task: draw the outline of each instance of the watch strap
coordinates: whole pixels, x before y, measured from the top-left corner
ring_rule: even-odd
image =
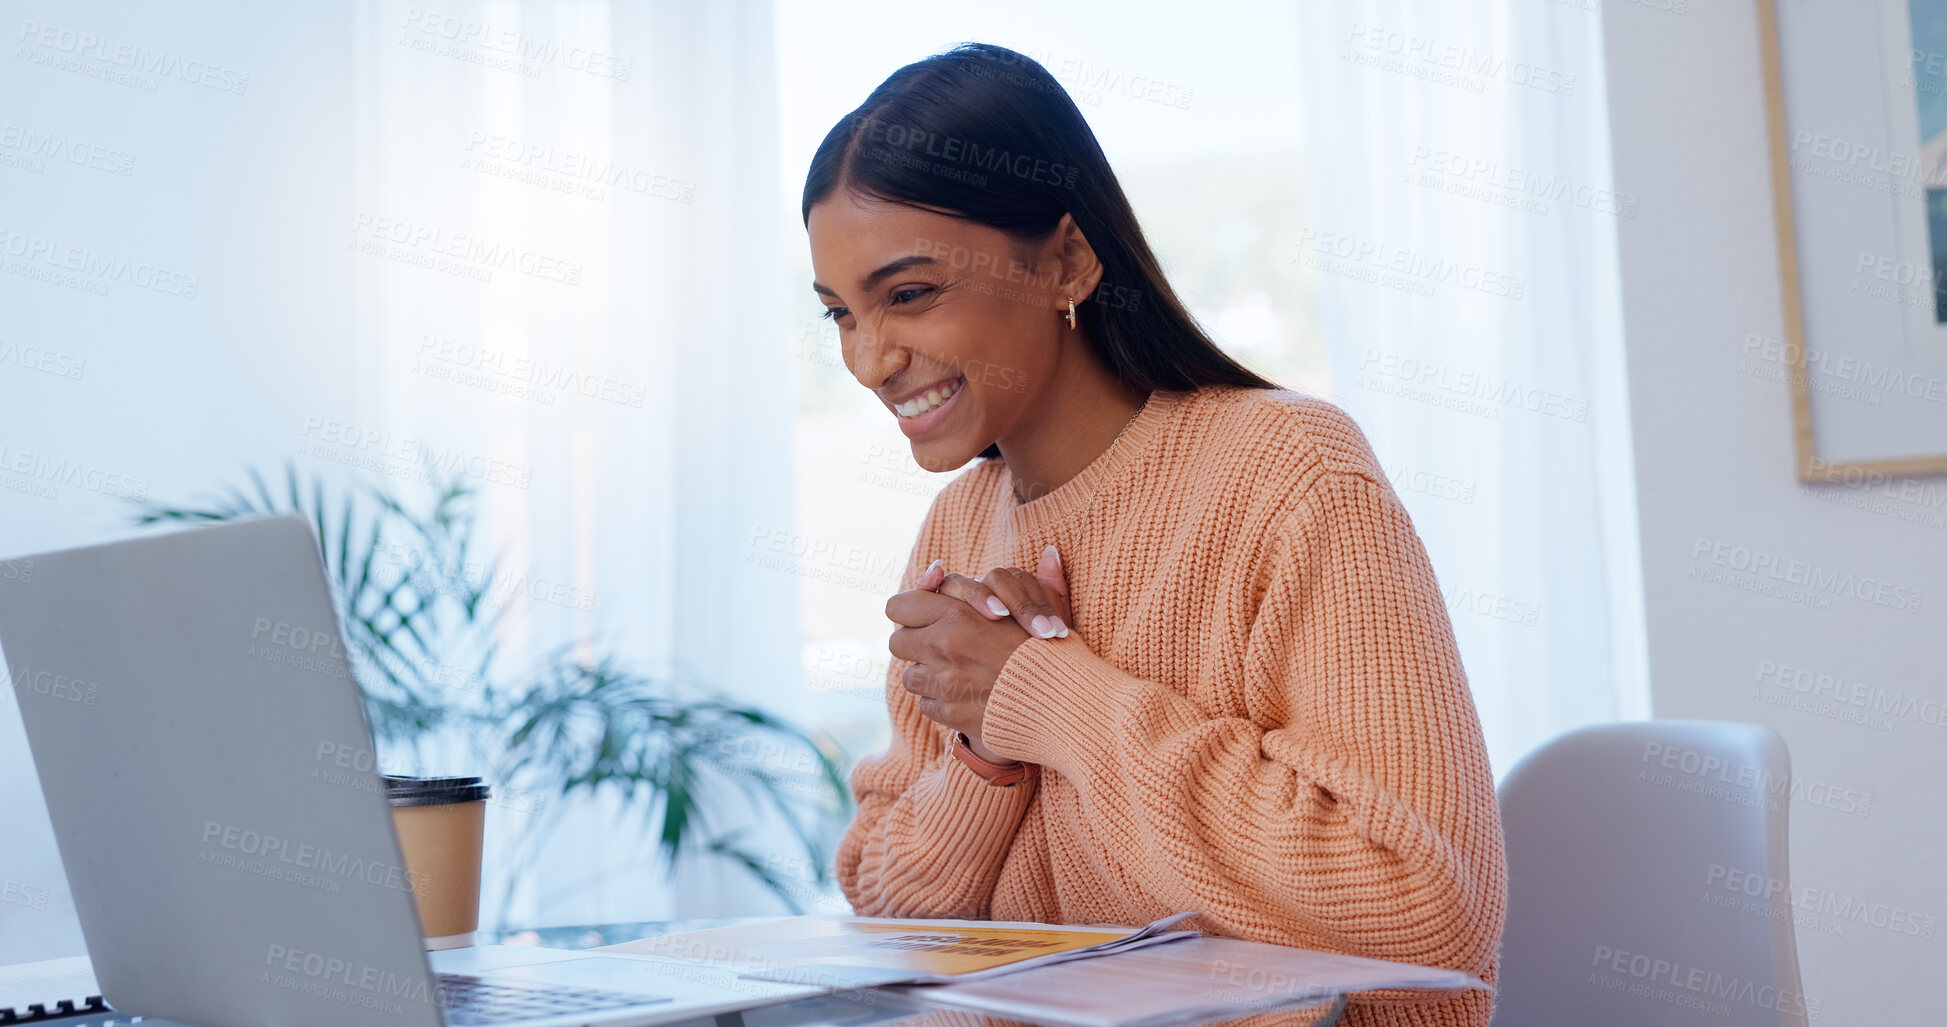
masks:
[[[970,749],[970,739],[962,732],[954,731],[951,736],[949,754],[994,786],[1009,787],[1034,778],[1041,772],[1039,765],[1021,761],[999,764],[984,759]]]

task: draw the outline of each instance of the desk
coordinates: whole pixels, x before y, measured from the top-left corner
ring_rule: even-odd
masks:
[[[1019,1021],[927,1005],[923,1000],[924,988],[905,991],[876,990],[819,996],[718,1017],[685,1021],[671,1027],[1032,1027]],[[481,945],[533,945],[550,948],[581,949],[620,944],[642,938],[763,921],[774,917],[733,917],[619,923],[502,931],[481,931],[476,940]],[[1344,1013],[1345,997],[1335,997],[1240,1018],[1194,1021],[1180,1027],[1205,1024],[1217,1027],[1333,1027]]]
[[[879,989],[818,996],[735,1013],[683,1021],[670,1027],[1039,1027],[1013,1020],[927,1005],[923,1000],[925,989],[894,991]],[[476,940],[480,945],[529,945],[545,948],[576,950],[619,944],[647,937],[761,921],[772,917],[742,917],[638,922],[502,931],[480,931]],[[1225,1027],[1331,1027],[1339,1021],[1346,1003],[1342,995],[1330,999],[1229,1019],[1191,1022]],[[122,1027],[130,1023],[127,1014],[105,1013],[38,1022],[37,1027]],[[142,1024],[166,1027],[172,1022],[145,1017]]]

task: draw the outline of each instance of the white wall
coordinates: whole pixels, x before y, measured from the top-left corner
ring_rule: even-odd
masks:
[[[1768,172],[1755,5],[1751,1],[1609,2],[1603,4],[1616,188],[1640,196],[1639,216],[1623,221],[1619,237],[1654,711],[1658,718],[1713,718],[1763,723],[1784,734],[1792,754],[1792,900],[1802,913],[1797,932],[1805,992],[1827,1023],[1939,1023],[1935,978],[1947,932],[1946,822],[1947,690],[1941,656],[1947,621],[1947,533],[1898,482],[1876,487],[1802,486],[1794,479],[1787,386],[1757,374],[1741,349],[1748,333],[1780,339],[1783,326]],[[1918,613],[1836,594],[1808,603],[1747,590],[1772,578],[1718,566],[1713,554],[1736,549],[1922,592]]]
[[[342,358],[352,310],[350,265],[341,258],[350,207],[348,69],[342,58],[349,26],[343,15],[323,6],[276,12],[231,3],[192,12],[76,3],[0,6],[7,57],[0,66],[0,183],[0,554],[29,553],[131,534],[129,496],[179,501],[237,479],[246,464],[276,469],[301,427],[292,410],[346,408],[356,399],[355,369]],[[11,692],[0,691],[0,963],[77,954],[84,949]],[[116,78],[128,69],[107,58],[123,46],[142,48],[163,72]]]

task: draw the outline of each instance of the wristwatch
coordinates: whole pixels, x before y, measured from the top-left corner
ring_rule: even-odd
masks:
[[[1039,765],[1020,761],[1004,764],[997,764],[984,759],[972,751],[969,738],[962,732],[954,731],[949,747],[949,754],[994,786],[1013,786],[1037,776],[1041,769]]]

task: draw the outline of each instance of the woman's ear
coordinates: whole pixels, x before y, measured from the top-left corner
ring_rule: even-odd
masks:
[[[1062,270],[1058,287],[1063,295],[1074,299],[1078,304],[1092,296],[1103,276],[1103,267],[1092,246],[1073,219],[1072,214],[1064,212],[1054,231],[1056,251]]]

